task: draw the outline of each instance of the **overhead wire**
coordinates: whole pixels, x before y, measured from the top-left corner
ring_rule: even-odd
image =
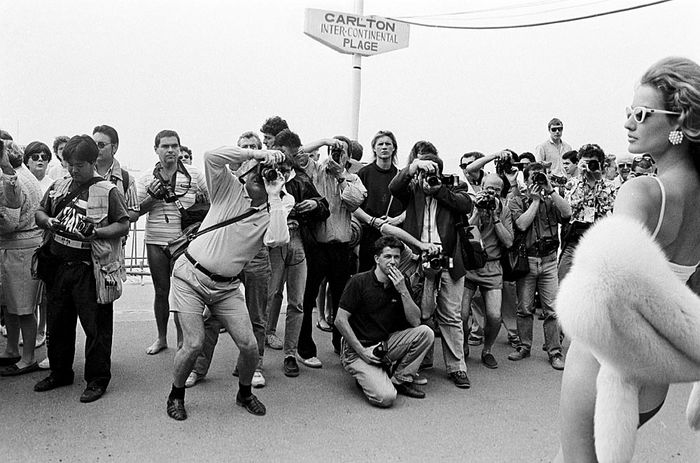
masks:
[[[524,24],[493,26],[467,26],[445,25],[422,23],[414,21],[403,20],[395,17],[388,17],[388,19],[399,22],[416,26],[443,29],[468,30],[491,30],[512,29],[536,27],[577,21],[626,12],[657,5],[673,1],[671,0],[658,0],[653,2],[599,13],[595,13],[569,18],[546,21]]]

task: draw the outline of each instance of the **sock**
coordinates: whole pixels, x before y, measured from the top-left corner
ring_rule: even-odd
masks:
[[[247,385],[247,386],[244,385],[239,383],[239,394],[241,398],[245,399],[249,398],[252,394],[252,389],[251,385]]]
[[[179,399],[184,400],[185,392],[185,388],[183,387],[179,388],[172,384],[172,388],[169,397],[169,399]]]

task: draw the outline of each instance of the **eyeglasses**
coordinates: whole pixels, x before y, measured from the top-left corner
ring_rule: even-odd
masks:
[[[617,168],[622,169],[631,169],[632,165],[632,163],[621,163],[616,165],[619,167]]]
[[[636,107],[626,107],[626,115],[628,119],[633,115],[634,119],[637,123],[643,123],[645,120],[648,114],[657,113],[680,116],[682,114],[679,112],[669,111],[665,110],[648,108],[641,106]]]
[[[188,154],[184,154],[186,155],[180,155],[179,158],[180,160],[185,159],[191,159],[191,156]]]
[[[465,169],[470,165],[467,163],[462,163],[460,164],[459,165],[460,169],[464,170]]]
[[[50,156],[45,154],[34,154],[30,155],[31,160],[37,162],[41,160],[42,161],[48,161],[50,160]]]
[[[563,131],[563,127],[561,126],[558,126],[554,127],[550,127],[550,131],[553,132],[561,132]]]
[[[112,144],[113,143],[97,142],[97,145],[99,149],[103,149],[107,146]]]

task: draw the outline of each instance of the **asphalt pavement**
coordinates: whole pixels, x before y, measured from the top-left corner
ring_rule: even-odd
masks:
[[[457,389],[446,376],[440,348],[436,342],[435,368],[424,373],[430,382],[423,388],[428,396],[421,400],[399,396],[392,409],[377,409],[368,404],[333,352],[329,333],[313,330],[323,368],[315,371],[300,364],[301,374],[296,379],[283,376],[281,351],[266,350],[264,372],[268,386],[254,391],[267,407],[267,416],[257,418],[234,404],[238,381],[231,374],[238,352],[228,334],[221,335],[208,377],[187,391],[185,400],[189,418],[181,423],[168,418],[164,407],[170,390],[175,340],[174,324],[170,322],[170,348],[153,357],[144,353],[155,338],[156,330],[152,312],[153,288],[147,280],[142,285],[136,280],[126,285],[123,297],[116,302],[112,364],[112,381],[103,399],[84,405],[78,399],[86,384],[82,378],[84,362],[84,335],[78,326],[74,385],[42,393],[33,392],[33,385],[48,373],[43,371],[12,378],[0,378],[0,461],[92,462],[99,461],[338,461],[390,461],[550,462],[558,448],[557,418],[561,373],[550,368],[545,352],[534,348],[532,357],[518,362],[509,361],[505,332],[501,333],[493,352],[500,364],[497,370],[486,369],[479,361],[480,347],[473,348],[468,363],[471,390]],[[691,385],[674,385],[661,412],[639,432],[635,462],[700,462],[700,439],[685,423],[684,410]],[[541,322],[535,324],[535,347],[542,342]],[[45,346],[37,351],[38,361],[45,357]],[[0,348],[4,349],[5,338],[0,337]]]

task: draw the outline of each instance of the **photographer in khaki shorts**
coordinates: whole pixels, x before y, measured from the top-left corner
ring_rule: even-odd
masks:
[[[484,345],[481,356],[482,363],[487,367],[493,369],[498,367],[496,359],[491,353],[491,349],[496,339],[500,329],[503,280],[503,272],[500,260],[502,247],[509,248],[513,242],[513,234],[512,215],[504,200],[500,196],[504,186],[503,180],[497,174],[489,174],[483,179],[482,190],[476,195],[475,204],[475,209],[470,218],[470,225],[476,226],[480,233],[484,248],[487,254],[487,261],[483,268],[467,271],[465,278],[465,287],[462,305],[464,320],[468,314],[472,299],[477,289],[481,290],[485,305]]]
[[[517,231],[525,232],[525,237],[530,270],[528,274],[516,282],[519,302],[517,310],[517,324],[521,341],[515,352],[508,356],[509,360],[518,361],[530,356],[532,345],[534,302],[535,291],[539,290],[545,316],[544,327],[545,349],[548,353],[550,363],[554,369],[561,370],[565,367],[561,350],[560,331],[554,310],[554,301],[558,288],[557,250],[560,242],[557,237],[559,224],[568,222],[571,215],[571,209],[568,203],[552,186],[541,163],[536,162],[529,165],[524,172],[527,189],[525,195],[512,198],[509,204]]]

